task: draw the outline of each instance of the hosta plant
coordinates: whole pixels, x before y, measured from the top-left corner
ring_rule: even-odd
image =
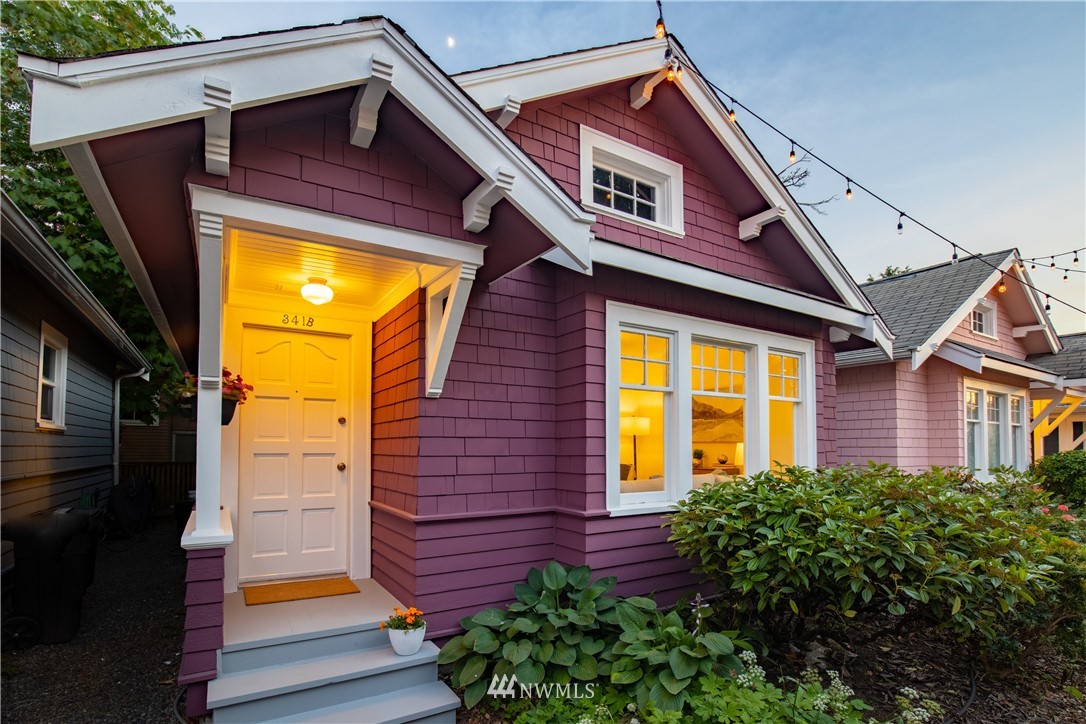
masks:
[[[440,651],[438,663],[453,664],[452,684],[465,689],[465,704],[474,707],[485,693],[491,678],[515,674],[519,684],[587,682],[610,673],[608,663],[600,664],[598,655],[615,644],[621,631],[618,621],[620,608],[631,608],[635,605],[606,595],[615,585],[616,579],[610,576],[591,583],[591,570],[586,566],[567,568],[552,560],[543,570],[531,568],[526,582],[514,586],[515,601],[505,609],[491,608],[459,621],[466,633],[450,640]]]

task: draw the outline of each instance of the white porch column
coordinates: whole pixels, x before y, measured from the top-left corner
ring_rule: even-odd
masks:
[[[221,504],[221,383],[223,312],[222,276],[223,216],[197,211],[199,298],[199,350],[197,380],[197,446],[195,511],[181,543],[186,549],[228,545],[233,539],[230,511]]]

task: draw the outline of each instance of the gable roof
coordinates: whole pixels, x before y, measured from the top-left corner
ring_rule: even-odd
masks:
[[[119,359],[125,362],[132,371],[145,372],[150,369],[150,364],[120,326],[87,287],[48,243],[34,223],[30,221],[5,192],[0,191],[0,226],[4,246],[9,247],[37,273],[43,283],[53,288],[59,297],[65,300],[76,315],[80,317],[110,345]]]
[[[786,209],[780,220],[847,307],[873,314],[874,310],[847,271],[765,159],[738,123],[731,122],[718,96],[707,84],[677,39],[670,35],[662,39],[650,38],[538,58],[458,74],[453,77],[487,112],[502,108],[509,99],[525,103],[621,81],[649,77],[660,73],[665,64],[663,54],[669,48],[683,66],[692,70],[670,84],[679,89],[722,146],[738,165],[755,189],[757,207],[748,211],[752,215],[778,208]],[[893,336],[880,318],[874,324],[880,334],[879,345],[888,349]]]
[[[1001,272],[1024,275],[1024,271],[1013,267],[1018,257],[1016,250],[1010,249],[966,258],[956,263],[948,262],[861,284],[860,287],[895,334],[893,359],[913,358],[915,369],[932,353],[932,345],[939,345],[965,317],[996,281]],[[865,350],[837,353],[837,364],[843,366],[882,361]],[[1023,288],[1040,318],[1048,325],[1047,318],[1037,303],[1034,290]],[[984,352],[991,357],[996,353]]]
[[[1058,373],[1069,381],[1078,381],[1074,384],[1086,384],[1086,332],[1069,335],[1061,335],[1059,339],[1064,348],[1059,353],[1031,355],[1027,357],[1027,361]]]

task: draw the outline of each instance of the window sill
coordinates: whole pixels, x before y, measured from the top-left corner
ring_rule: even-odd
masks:
[[[984,333],[985,332],[980,332],[973,330],[973,334],[976,336],[981,337],[992,340],[998,340],[998,337],[995,335]]]
[[[40,421],[36,421],[36,430],[40,432],[61,433],[66,430],[66,426]]]
[[[636,216],[617,212],[609,207],[599,205],[591,201],[583,201],[582,204],[585,209],[604,216],[663,233],[680,239],[685,237],[684,231],[656,222],[649,221]]]
[[[610,516],[615,517],[648,514],[660,514],[673,512],[675,508],[675,503],[671,502],[654,503],[637,506],[632,505],[609,510]]]

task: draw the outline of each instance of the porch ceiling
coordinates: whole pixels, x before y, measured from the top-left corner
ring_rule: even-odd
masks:
[[[227,271],[232,300],[241,295],[259,295],[270,301],[274,298],[288,310],[301,301],[300,290],[310,277],[323,278],[335,294],[332,305],[345,305],[378,312],[401,299],[401,284],[416,288],[422,279],[431,276],[438,270],[427,265],[365,252],[288,238],[247,230],[233,232]]]

